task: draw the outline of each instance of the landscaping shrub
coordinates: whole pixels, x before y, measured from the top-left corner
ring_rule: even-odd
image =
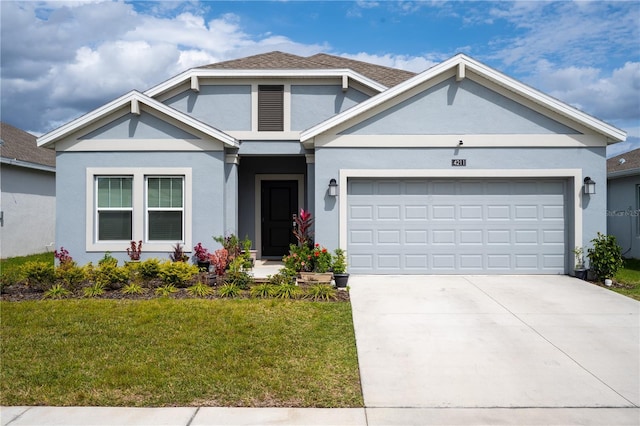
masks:
[[[231,298],[239,296],[241,293],[241,289],[234,283],[226,283],[224,284],[218,288],[218,293],[220,297]]]
[[[55,269],[55,276],[56,280],[62,283],[64,287],[71,291],[75,291],[79,289],[81,285],[86,279],[85,268],[77,266],[76,262],[65,262]]]
[[[37,290],[42,291],[53,283],[55,278],[55,272],[53,264],[36,261],[25,262],[21,269],[22,274],[25,278],[28,285]]]
[[[123,294],[130,295],[134,295],[141,294],[145,293],[145,289],[142,286],[142,285],[137,282],[131,282],[129,283],[124,285],[121,290]]]
[[[158,274],[164,284],[170,284],[179,287],[185,287],[188,281],[192,279],[199,271],[198,266],[183,262],[165,262],[160,265],[159,274]]]
[[[250,291],[250,295],[255,298],[268,298],[272,295],[274,290],[274,286],[268,283],[261,283],[251,287]]]
[[[274,287],[273,292],[273,296],[277,298],[288,299],[294,299],[300,297],[303,291],[297,285],[289,283],[283,283]]]
[[[138,271],[141,277],[146,280],[158,278],[159,274],[160,268],[160,263],[158,259],[154,258],[151,258],[146,260],[139,263],[138,266]]]
[[[176,287],[172,284],[166,284],[164,285],[159,287],[155,289],[155,294],[162,297],[167,297],[174,293],[178,291]]]
[[[197,282],[197,283],[187,288],[187,292],[191,295],[195,297],[205,297],[212,294],[213,293],[213,289],[204,283],[200,281]]]
[[[615,236],[602,234],[598,232],[597,238],[591,240],[593,247],[588,249],[588,256],[590,263],[590,268],[600,280],[613,278],[617,272],[623,265],[623,261],[621,253],[621,248],[617,243]]]
[[[324,284],[318,283],[319,284],[314,284],[308,287],[306,291],[306,297],[315,301],[326,301],[335,300],[337,297],[337,290],[332,286],[328,284]]]
[[[85,297],[97,297],[103,295],[105,291],[105,287],[103,283],[96,282],[90,286],[83,289],[83,293]]]
[[[116,290],[121,288],[123,284],[127,282],[129,277],[129,273],[127,269],[123,267],[119,267],[111,262],[105,262],[98,267],[95,271],[95,277],[94,277],[96,284],[100,284],[105,288]]]
[[[58,283],[59,284],[55,284],[50,288],[44,292],[43,297],[46,298],[57,299],[61,299],[71,294],[71,292],[64,288],[62,284]]]

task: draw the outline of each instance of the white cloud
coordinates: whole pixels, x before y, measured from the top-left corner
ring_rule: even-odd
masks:
[[[418,57],[403,55],[391,55],[393,54],[378,55],[370,54],[363,52],[355,54],[341,54],[343,57],[361,61],[394,68],[402,69],[418,73],[423,71],[431,67],[439,62],[425,57],[418,56]]]
[[[71,120],[133,89],[145,90],[187,69],[215,62],[272,50],[281,50],[302,55],[310,55],[329,49],[326,45],[297,43],[284,36],[267,34],[253,38],[244,31],[239,17],[233,14],[223,14],[207,21],[203,16],[208,7],[201,4],[158,2],[142,3],[143,10],[137,13],[130,4],[119,2],[61,2],[39,3],[2,1],[1,25],[2,35],[2,104],[3,120],[31,132],[42,133]]]
[[[626,62],[622,68],[614,69],[610,75],[603,75],[603,70],[592,67],[583,67],[571,66],[564,68],[555,68],[546,61],[540,61],[532,77],[528,79],[534,86],[551,95],[604,120],[640,120],[640,62]]]

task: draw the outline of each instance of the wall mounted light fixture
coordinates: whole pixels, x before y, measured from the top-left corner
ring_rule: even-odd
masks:
[[[336,179],[331,178],[328,187],[328,195],[334,197],[338,195],[338,185]]]
[[[589,177],[585,177],[584,180],[583,190],[584,194],[589,195],[594,194],[596,193],[595,188],[596,183]]]

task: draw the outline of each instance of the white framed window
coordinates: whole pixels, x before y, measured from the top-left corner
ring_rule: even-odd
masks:
[[[133,197],[132,192],[132,186],[133,178],[130,176],[97,176],[95,179],[96,206],[95,210],[96,214],[96,235],[98,241],[130,241],[132,237],[132,214],[133,210],[132,201]]]
[[[146,200],[146,237],[147,241],[182,241],[184,233],[184,204],[183,200],[184,188],[184,178],[181,176],[170,176],[156,177],[146,176],[146,182],[147,193]]]
[[[170,251],[175,243],[182,243],[188,251],[192,245],[191,238],[192,223],[191,212],[192,172],[191,168],[87,168],[86,173],[86,207],[86,251],[99,251],[124,252],[130,241],[143,240],[144,251]]]

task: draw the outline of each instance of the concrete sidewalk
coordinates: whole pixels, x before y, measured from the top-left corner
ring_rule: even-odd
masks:
[[[640,410],[636,408],[523,408],[519,409],[487,408],[466,409],[462,408],[366,408],[338,409],[284,408],[129,408],[107,407],[0,407],[0,417],[2,426],[153,426],[234,426],[247,425],[312,426],[316,425],[361,426],[462,425],[605,425],[635,426],[639,424]]]

